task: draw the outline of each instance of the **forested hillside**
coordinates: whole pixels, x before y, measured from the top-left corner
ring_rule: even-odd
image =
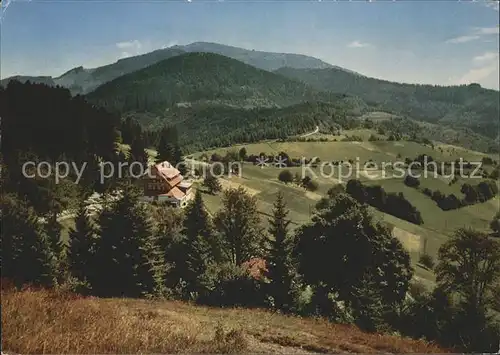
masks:
[[[314,102],[307,102],[282,108],[264,108],[246,109],[224,106],[209,106],[180,108],[173,108],[165,112],[164,116],[155,118],[145,115],[131,114],[127,116],[137,119],[150,131],[156,131],[167,123],[176,126],[179,135],[179,139],[185,151],[197,151],[211,147],[222,147],[244,142],[255,142],[265,139],[284,139],[289,136],[312,131],[319,125],[323,131],[333,130],[343,126],[350,119],[349,115],[353,112],[352,107],[348,102],[341,100],[334,104]]]
[[[386,81],[353,74],[346,71],[334,68],[324,69],[304,69],[282,68],[275,72],[293,79],[301,80],[317,89],[358,96],[369,104],[389,112],[406,115],[417,120],[448,125],[468,127],[476,132],[495,139],[498,134],[499,100],[499,91],[485,89],[476,84],[457,86],[441,86],[405,84]]]
[[[75,203],[75,198],[81,193],[89,193],[104,186],[97,183],[99,177],[97,166],[99,160],[112,161],[116,160],[116,143],[120,138],[119,132],[120,118],[90,104],[81,96],[73,97],[67,89],[50,87],[43,84],[20,83],[13,80],[6,89],[0,88],[0,115],[2,119],[2,147],[1,158],[2,168],[1,185],[3,193],[13,193],[25,200],[41,215],[55,215]],[[26,162],[40,163],[46,162],[39,171],[38,175],[50,175],[52,165],[59,161],[72,163],[79,168],[85,167],[79,185],[71,183],[66,179],[55,184],[53,179],[35,178],[26,178],[22,165]],[[34,175],[35,165],[27,166],[27,174]],[[68,176],[75,182],[75,170],[68,171]]]
[[[134,111],[155,112],[161,114],[166,109],[176,104],[191,105],[195,103],[222,104],[247,108],[260,107],[279,107],[291,105],[306,101],[317,101],[334,102],[346,96],[318,91],[301,82],[289,79],[279,75],[259,69],[230,58],[215,54],[207,53],[190,53],[171,58],[141,70],[121,77],[101,86],[88,95],[88,99],[109,109],[121,112]]]

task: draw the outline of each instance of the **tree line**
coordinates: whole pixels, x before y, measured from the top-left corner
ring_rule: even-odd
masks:
[[[367,186],[357,179],[352,179],[347,182],[346,188],[346,192],[358,201],[362,203],[366,203],[384,212],[418,225],[423,224],[423,220],[420,213],[416,207],[411,204],[404,196],[403,193],[386,193],[382,186],[378,185]]]
[[[214,306],[264,307],[302,315],[326,317],[336,322],[352,323],[368,331],[399,331],[403,334],[437,341],[444,345],[471,351],[491,351],[498,343],[498,326],[493,320],[488,309],[500,276],[500,246],[482,233],[466,229],[459,230],[439,251],[439,262],[436,268],[438,287],[433,293],[415,293],[413,302],[406,299],[413,273],[409,255],[387,226],[375,220],[367,207],[336,186],[318,204],[311,221],[292,231],[284,197],[279,193],[266,231],[257,212],[256,201],[241,188],[224,190],[220,209],[213,216],[206,210],[200,190],[183,212],[164,205],[151,205],[140,202],[138,189],[130,183],[123,183],[118,191],[118,199],[105,198],[101,211],[93,215],[82,200],[66,244],[56,243],[55,232],[47,228],[27,203],[13,195],[2,195],[2,230],[4,234],[1,253],[2,276],[19,285],[32,284],[50,287],[69,283],[76,292],[103,297],[165,297],[191,301]],[[454,262],[471,250],[475,251],[475,258],[458,265]]]

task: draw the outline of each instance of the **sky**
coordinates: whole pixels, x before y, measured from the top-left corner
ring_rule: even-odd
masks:
[[[189,0],[185,1],[109,0],[3,0],[0,44],[1,78],[17,75],[43,75],[58,76],[70,69],[79,66],[90,68],[112,63],[121,58],[149,52],[155,49],[201,41],[213,42],[257,50],[306,54],[371,77],[400,82],[451,85],[474,83],[499,90],[499,16],[498,3],[490,0],[479,1],[435,0],[363,1],[237,0]]]

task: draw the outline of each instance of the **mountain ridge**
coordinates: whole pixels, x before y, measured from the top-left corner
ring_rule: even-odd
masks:
[[[346,96],[318,91],[301,82],[264,70],[257,68],[234,59],[218,54],[203,52],[192,52],[170,58],[143,69],[119,77],[99,87],[94,91],[88,94],[87,98],[96,103],[120,112],[137,111],[150,111],[161,112],[172,105],[181,103],[185,104],[200,103],[231,105],[250,108],[255,107],[279,107],[292,105],[305,101],[320,101],[333,102]]]
[[[313,57],[301,54],[258,51],[209,42],[195,42],[185,45],[177,45],[126,58],[122,58],[113,63],[94,68],[75,67],[56,77],[46,77],[51,78],[53,86],[58,85],[68,88],[75,94],[87,94],[101,85],[118,77],[147,67],[165,59],[188,52],[206,52],[224,55],[264,70],[272,71],[282,66],[276,63],[281,62],[289,66],[303,68],[318,68],[335,67],[330,64]],[[36,80],[34,76],[18,76],[23,83],[28,80],[32,81]],[[0,80],[3,85],[17,77],[10,77]]]
[[[319,90],[337,93],[346,93],[359,97],[368,104],[378,107],[389,112],[408,116],[416,120],[447,125],[457,125],[467,128],[491,138],[495,138],[498,133],[498,125],[500,92],[495,90],[483,88],[478,84],[474,84],[455,86],[440,86],[424,84],[411,84],[399,83],[362,76],[354,76],[346,72],[334,68],[322,69],[309,69],[279,68],[275,73],[303,82]]]

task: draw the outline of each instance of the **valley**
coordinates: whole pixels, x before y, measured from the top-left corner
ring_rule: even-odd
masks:
[[[76,67],[57,77],[24,75],[1,80],[0,105],[4,135],[2,154],[2,229],[7,230],[1,268],[11,289],[2,289],[13,324],[2,319],[2,326],[9,326],[8,350],[47,352],[35,333],[46,327],[52,340],[49,350],[75,352],[274,352],[394,352],[466,350],[491,350],[498,338],[495,332],[500,306],[494,303],[500,277],[499,206],[498,92],[475,84],[444,86],[398,83],[372,78],[303,54],[258,51],[206,42],[195,42],[131,56],[97,68]],[[73,172],[53,179],[50,173],[61,161],[84,167],[76,180]],[[71,327],[80,347],[74,348],[50,331]],[[103,175],[104,164],[114,170],[134,164],[142,172]],[[42,160],[48,169],[35,169],[38,175],[26,175],[26,164]],[[97,333],[104,332],[110,341],[91,345]],[[105,320],[128,334],[122,342]],[[25,347],[19,340],[29,330],[32,345]],[[28,302],[37,312],[32,316],[22,302]],[[135,329],[139,321],[146,321],[147,329]],[[58,312],[75,308],[75,313]],[[46,314],[58,314],[55,321]]]

